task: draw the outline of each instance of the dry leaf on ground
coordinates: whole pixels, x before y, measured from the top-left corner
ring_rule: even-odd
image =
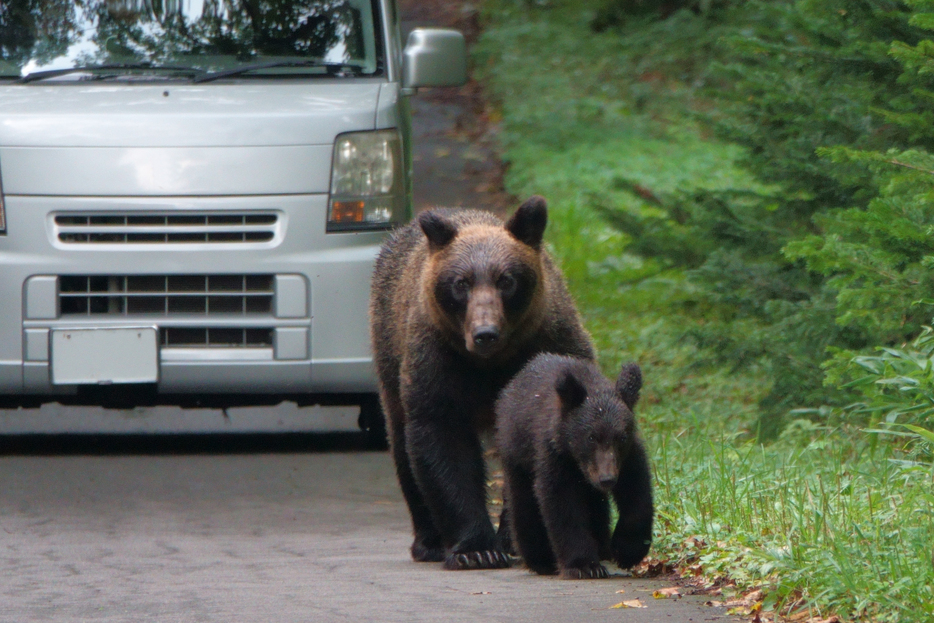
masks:
[[[623,601],[610,607],[610,609],[629,608],[648,608],[638,599]]]
[[[679,597],[680,595],[679,587],[669,587],[656,590],[652,593],[654,599],[666,599],[672,597]]]
[[[744,595],[744,599],[748,602],[757,602],[763,599],[764,595],[762,590],[755,590],[751,592]]]

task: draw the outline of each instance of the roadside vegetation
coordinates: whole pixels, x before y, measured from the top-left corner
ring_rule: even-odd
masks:
[[[486,84],[508,168],[506,190],[519,197],[542,193],[550,204],[549,242],[564,270],[599,349],[602,366],[613,377],[625,359],[642,364],[647,386],[637,414],[654,460],[658,517],[653,556],[735,599],[740,613],[793,620],[930,621],[934,616],[934,391],[934,270],[934,2],[926,0],[675,1],[627,0],[485,0],[482,36],[474,52],[475,71]]]

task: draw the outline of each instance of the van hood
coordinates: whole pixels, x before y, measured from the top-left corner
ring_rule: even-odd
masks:
[[[331,155],[335,137],[342,132],[370,130],[394,125],[394,115],[385,112],[396,103],[397,89],[387,96],[386,82],[375,80],[353,82],[330,80],[317,82],[184,85],[13,85],[0,87],[0,177],[5,195],[104,196],[179,196],[327,193],[329,185]]]
[[[0,147],[174,147],[315,145],[332,144],[336,134],[347,131],[374,129],[381,82],[350,83],[333,81],[280,84],[271,83],[185,85],[181,84],[85,86],[72,85],[42,86],[31,84],[0,87]]]

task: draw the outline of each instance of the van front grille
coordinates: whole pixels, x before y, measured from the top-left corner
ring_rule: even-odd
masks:
[[[273,275],[193,275],[59,276],[59,296],[60,312],[63,317],[73,316],[196,315],[267,315],[273,312],[274,283]]]
[[[274,239],[278,223],[278,216],[275,212],[257,213],[134,213],[119,214],[82,214],[66,213],[54,215],[54,221],[57,239],[64,244],[182,244],[205,243],[264,243]]]
[[[160,342],[162,347],[167,348],[264,348],[273,346],[273,330],[269,328],[226,328],[204,327],[161,327],[160,332]]]

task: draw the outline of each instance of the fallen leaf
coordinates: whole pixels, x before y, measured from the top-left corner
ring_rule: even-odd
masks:
[[[633,608],[648,608],[638,599],[623,601],[610,607],[610,609]]]
[[[492,593],[488,591],[482,591],[480,592],[475,592],[469,593],[472,595],[489,595]]]
[[[744,599],[748,602],[757,602],[762,600],[764,595],[763,596],[763,591],[759,590],[755,590],[745,595],[744,594]]]
[[[666,599],[670,597],[676,597],[680,596],[679,587],[669,587],[665,588],[656,590],[652,593],[654,599]]]
[[[625,589],[621,589],[616,591],[616,594],[622,594],[626,592]]]
[[[762,603],[758,602],[750,608],[750,612],[753,616],[752,623],[762,623],[761,615]]]

